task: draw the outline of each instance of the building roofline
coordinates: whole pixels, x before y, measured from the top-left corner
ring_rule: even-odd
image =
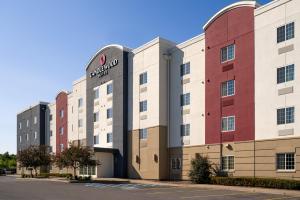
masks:
[[[60,90],[57,94],[55,98],[56,99],[60,93],[66,93],[67,95],[71,93],[70,92],[66,90]]]
[[[194,44],[194,43],[205,39],[204,36],[205,38],[205,34],[203,33],[200,34],[195,36],[183,42],[178,44],[178,45],[175,46],[180,49],[181,49],[186,47],[192,44]]]
[[[215,21],[218,17],[231,10],[236,8],[243,7],[253,7],[255,8],[261,6],[255,1],[241,1],[232,4],[225,7],[219,11],[209,19],[203,27],[203,30],[206,30],[211,23]]]
[[[272,9],[281,5],[289,2],[293,0],[272,0],[272,1],[259,7],[260,8],[255,9],[255,11],[254,15],[257,16]]]
[[[23,109],[19,112],[16,114],[18,115],[23,113],[39,105],[49,105],[49,102],[45,102],[42,101],[32,104],[24,109]]]
[[[86,66],[86,71],[90,65],[95,58],[105,49],[107,48],[114,47],[119,49],[123,51],[130,52],[131,52],[131,49],[123,46],[122,45],[114,44],[109,44],[111,45],[107,45],[103,47],[95,53],[89,61],[87,65]]]
[[[73,85],[75,85],[81,82],[86,80],[86,75],[85,75],[81,77],[74,81],[73,80]]]
[[[162,42],[173,45],[175,45],[177,44],[169,40],[165,39],[161,37],[157,37],[144,44],[132,50],[133,53],[136,54],[148,48],[149,48],[154,45],[160,42]]]

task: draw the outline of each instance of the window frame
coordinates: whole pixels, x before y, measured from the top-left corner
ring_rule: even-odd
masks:
[[[99,138],[99,133],[98,135],[94,135],[94,145],[98,145],[100,143],[99,140],[100,136]]]
[[[295,22],[293,21],[286,23],[277,27],[276,30],[276,43],[278,44],[294,38],[295,38]],[[287,37],[288,35],[287,33],[289,32],[286,32],[290,29],[287,29],[287,26],[292,25],[293,23],[293,32],[292,37],[291,35],[288,39]],[[283,41],[281,37],[280,39],[280,41],[278,37],[280,27],[281,28],[283,28],[284,35],[283,37]]]
[[[83,106],[83,98],[79,98],[78,101],[78,108],[84,107]]]
[[[223,98],[233,96],[235,95],[235,88],[236,90],[235,83],[235,79],[231,79],[231,80],[228,80],[221,83],[221,97]],[[229,92],[228,93],[229,89],[229,84],[232,80],[233,83],[233,92],[232,94],[228,94]],[[226,95],[223,95],[223,84],[225,85],[226,83]]]
[[[64,117],[64,109],[61,109],[59,113],[61,119],[62,118]]]
[[[148,139],[148,129],[146,128],[141,128],[143,129],[139,129],[139,138],[142,140],[144,140]]]
[[[180,105],[181,107],[190,105],[191,102],[189,101],[191,101],[190,92],[186,92],[188,93],[181,94],[180,97]]]
[[[276,78],[277,84],[288,83],[286,82],[294,81],[295,79],[295,64],[288,64],[290,65],[281,66],[283,67],[278,67],[276,70]],[[293,78],[288,80],[289,77],[290,79],[290,74],[288,75],[287,71],[289,70],[289,72],[293,71],[292,77]],[[280,78],[284,77],[284,81],[283,82]],[[280,72],[282,72],[283,70],[284,74],[280,74]],[[292,68],[293,70],[288,69],[288,68]]]
[[[95,123],[99,122],[100,118],[99,120],[99,112],[94,112],[93,115],[93,122]]]
[[[236,128],[235,115],[229,115],[231,116],[227,116],[221,117],[221,131],[222,133],[227,132],[232,132],[236,130]],[[234,122],[233,129],[228,130],[230,129],[228,129],[229,125],[229,121],[228,120],[229,118],[233,118],[234,119],[233,122]],[[223,119],[227,119],[226,125],[227,129],[225,130],[223,130]]]
[[[113,136],[112,132],[110,132],[106,134],[106,143],[112,143],[113,141]]]
[[[100,97],[100,93],[99,88],[94,88],[93,91],[94,100],[98,100]]]
[[[83,127],[83,119],[78,119],[78,127],[81,128]],[[73,129],[73,124],[72,126],[72,131]]]
[[[112,108],[108,108],[107,111],[107,116],[106,114],[107,118],[108,119],[112,119],[113,117],[113,108],[111,107]]]
[[[187,62],[180,65],[180,76],[182,77],[186,75],[190,74],[190,62]]]
[[[113,83],[108,83],[110,84],[107,84],[106,88],[107,86],[106,90],[107,89],[106,93],[108,94],[106,95],[109,95],[113,93]]]
[[[142,100],[144,101],[140,101],[139,104],[140,108],[139,106],[139,112],[146,112],[148,109],[148,105],[147,100]]]
[[[187,124],[181,124],[180,127],[180,136],[182,137],[186,137],[190,136],[190,123],[185,123]]]
[[[296,171],[296,153],[294,152],[278,152],[280,153],[276,153],[276,170],[280,172],[292,172]],[[293,154],[293,169],[287,169],[287,154]],[[284,155],[284,169],[279,169],[279,165],[278,158],[279,155]]]
[[[147,71],[142,73],[139,75],[139,85],[144,85],[148,83],[148,75]]]
[[[225,172],[231,172],[235,170],[235,156],[233,155],[223,155],[221,158],[221,170]],[[233,168],[231,169],[229,169],[229,159],[230,157],[233,158]],[[226,157],[226,164],[227,168],[225,169],[224,170],[224,166],[223,163],[224,165],[224,160],[222,159],[225,159]]]
[[[276,122],[277,126],[289,124],[291,124],[295,123],[295,106],[287,106],[289,107],[285,107],[277,108],[276,111]],[[287,124],[287,109],[291,109],[289,108],[293,108],[293,118],[292,122],[288,122]],[[279,110],[284,110],[284,123],[277,123],[279,122],[279,118],[278,114]]]
[[[226,46],[225,46],[220,49],[220,60],[222,64],[233,60],[235,59],[235,52],[236,48],[234,43],[231,44]],[[230,60],[229,57],[229,47],[230,47],[233,46],[233,56]],[[223,60],[223,50],[225,50],[226,48],[226,58],[227,59]]]

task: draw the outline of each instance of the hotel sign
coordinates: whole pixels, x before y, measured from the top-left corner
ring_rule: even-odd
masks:
[[[106,60],[106,56],[103,54],[101,54],[99,60],[100,64],[101,65],[97,67],[94,71],[90,73],[90,77],[92,78],[96,76],[100,77],[99,78],[104,76],[108,74],[108,70],[111,68],[116,67],[114,66],[118,65],[118,59],[114,59],[110,61],[107,64]]]

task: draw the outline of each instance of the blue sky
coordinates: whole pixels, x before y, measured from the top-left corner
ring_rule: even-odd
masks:
[[[220,9],[238,0],[211,0],[207,1],[197,0],[95,0],[25,0],[0,0],[0,112],[0,153],[7,151],[16,153],[16,114],[21,110],[38,101],[53,101],[58,91],[62,89],[70,90],[73,81],[85,74],[85,66],[93,54],[103,46],[112,43],[116,43],[133,48],[140,46],[158,36],[180,43],[203,32],[202,27],[208,19]],[[265,4],[271,0],[259,0],[260,3]]]

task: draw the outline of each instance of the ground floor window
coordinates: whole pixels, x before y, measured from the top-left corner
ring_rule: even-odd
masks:
[[[79,172],[80,175],[85,175],[89,176],[92,175],[96,175],[96,171],[95,166],[82,166],[84,167],[80,167]]]
[[[179,158],[172,158],[171,161],[171,167],[173,170],[180,169],[181,169],[181,159]]]
[[[223,166],[221,166],[223,171],[227,171],[234,170],[234,156],[223,156],[222,158],[221,165]]]
[[[291,170],[295,170],[295,154],[293,153],[278,153],[277,156],[277,170],[287,170],[285,171]]]

